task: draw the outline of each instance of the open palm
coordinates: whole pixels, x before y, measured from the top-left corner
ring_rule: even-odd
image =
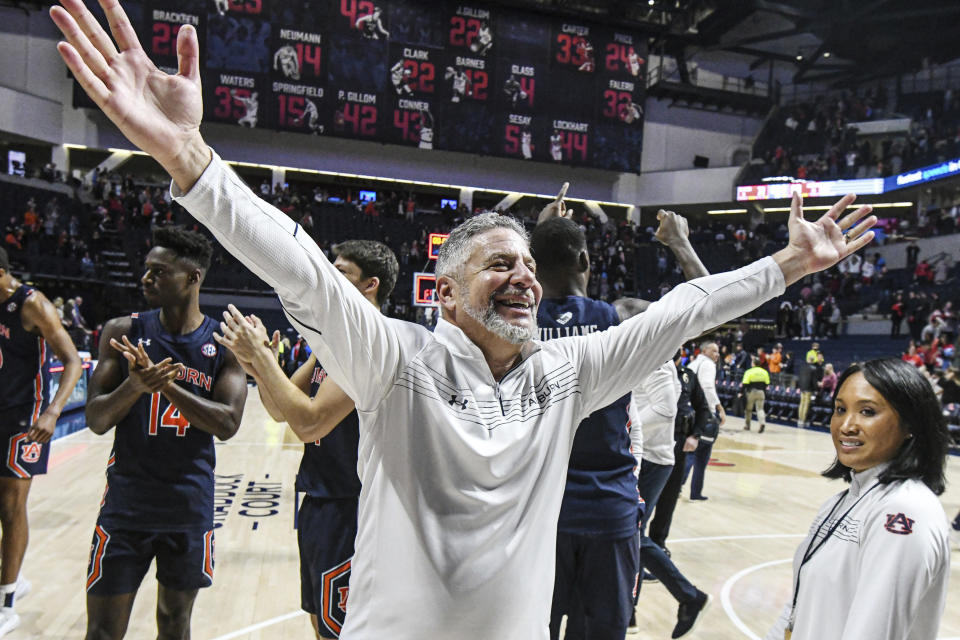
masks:
[[[179,162],[188,146],[197,146],[200,141],[199,127],[202,117],[202,101],[199,68],[199,47],[195,30],[189,26],[181,27],[177,43],[179,67],[177,75],[169,75],[159,70],[147,57],[128,18],[117,0],[100,0],[100,4],[106,14],[116,46],[81,0],[62,0],[62,7],[51,7],[51,17],[68,41],[58,44],[59,53],[86,92],[132,143],[155,158],[168,170]]]
[[[873,210],[870,206],[863,206],[848,214],[841,217],[854,201],[856,196],[848,195],[840,200],[816,221],[808,221],[803,218],[801,197],[795,193],[793,197],[788,225],[789,231],[789,248],[801,252],[806,256],[807,270],[810,273],[828,268],[865,246],[872,240],[874,234],[869,230],[876,222],[876,217],[867,215]]]

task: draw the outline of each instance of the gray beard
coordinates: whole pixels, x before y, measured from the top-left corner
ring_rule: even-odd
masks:
[[[464,311],[486,329],[498,337],[512,344],[521,345],[535,338],[538,333],[536,321],[536,306],[532,307],[533,327],[522,327],[514,325],[508,322],[495,311],[493,295],[490,299],[484,308],[476,308],[465,302],[463,304]],[[464,298],[469,297],[469,290],[465,290]]]

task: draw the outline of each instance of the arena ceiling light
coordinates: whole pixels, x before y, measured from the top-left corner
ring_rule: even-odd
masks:
[[[287,166],[227,160],[227,164],[239,167],[247,167],[272,171],[277,170],[360,180],[456,190],[471,190],[475,192],[503,194],[516,194],[520,196],[551,200],[555,198],[555,194],[540,194],[528,192],[519,192],[511,190],[458,185],[415,180],[407,180],[369,175],[319,170]],[[631,211],[634,205],[623,203],[571,197],[566,197],[565,201],[582,204],[593,203],[604,206],[621,207]],[[144,152],[137,150],[113,148],[107,148],[107,152],[147,156]],[[84,144],[65,143],[61,145],[66,149],[87,150],[92,148]]]
[[[469,186],[414,180],[407,180],[369,175],[298,168],[294,167],[228,160],[227,163],[234,166],[247,167],[269,170],[280,170],[342,178],[428,187],[460,190],[467,189],[475,192],[501,194],[507,195],[514,194],[523,197],[553,200],[556,194],[541,194],[529,192],[520,192],[512,190]],[[595,203],[600,205],[626,208],[630,209],[633,205],[623,203],[571,197],[565,197],[566,202],[583,203]]]
[[[739,208],[741,209],[716,209],[708,210],[707,213],[711,215],[741,214],[747,213],[747,209]]]
[[[873,209],[884,208],[902,208],[914,206],[915,202],[886,202],[882,203],[875,203],[869,204]],[[813,205],[813,206],[803,206],[804,211],[828,211],[833,205]],[[764,213],[776,213],[789,212],[791,207],[771,207],[762,209]],[[864,205],[855,204],[848,207],[848,209],[854,209]]]

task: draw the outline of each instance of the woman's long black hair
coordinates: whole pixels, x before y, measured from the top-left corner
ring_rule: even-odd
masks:
[[[879,476],[879,482],[886,484],[894,481],[913,478],[919,479],[936,495],[943,493],[945,486],[945,468],[950,438],[939,401],[930,384],[914,366],[897,358],[883,358],[852,365],[845,370],[838,380],[834,393],[834,399],[848,377],[856,373],[862,373],[867,382],[882,395],[896,413],[901,427],[912,436],[906,439],[891,461],[889,467]],[[837,461],[822,474],[829,478],[843,478],[849,481],[851,477],[851,469]]]

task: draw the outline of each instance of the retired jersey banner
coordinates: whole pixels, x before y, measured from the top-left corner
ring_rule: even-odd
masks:
[[[502,3],[414,0],[130,0],[125,4],[147,54],[165,72],[176,73],[176,36],[182,26],[190,23],[200,34],[205,121],[315,135],[329,135],[416,147],[426,152],[436,149],[629,172],[640,171],[648,35],[564,16],[552,16],[511,8]],[[74,106],[93,107],[80,91],[74,91]]]

